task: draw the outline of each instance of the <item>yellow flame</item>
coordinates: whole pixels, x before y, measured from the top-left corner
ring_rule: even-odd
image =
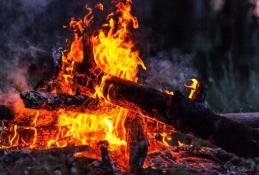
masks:
[[[189,85],[185,85],[185,87],[189,88],[191,90],[189,96],[188,97],[189,99],[193,99],[194,96],[198,89],[199,83],[197,79],[193,78],[191,79],[192,83]]]
[[[93,48],[94,58],[95,62],[100,69],[107,74],[115,76],[136,82],[138,80],[137,76],[138,70],[139,65],[144,69],[146,68],[139,55],[139,52],[135,48],[135,43],[130,39],[131,34],[130,25],[135,29],[139,27],[137,19],[131,14],[131,0],[128,0],[124,3],[120,2],[116,5],[117,9],[115,13],[110,14],[107,19],[108,23],[103,25],[106,29],[108,26],[109,30],[107,31],[102,29],[97,32],[97,34],[92,37]],[[115,20],[116,14],[120,14],[120,15],[117,21]]]

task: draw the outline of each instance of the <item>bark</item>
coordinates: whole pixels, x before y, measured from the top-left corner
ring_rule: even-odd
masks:
[[[102,141],[98,143],[99,148],[101,152],[102,160],[104,171],[103,173],[102,171],[102,174],[107,175],[114,175],[113,167],[112,164],[108,151],[108,141]]]
[[[32,150],[31,154],[45,154],[49,153],[58,154],[73,154],[78,152],[82,152],[91,151],[91,148],[90,147],[86,145],[81,145],[83,146],[70,146],[62,148],[54,148],[43,150]]]
[[[110,99],[112,103],[133,110],[138,110],[144,114],[171,125],[180,131],[185,132],[190,132],[197,136],[210,141],[212,143],[228,151],[244,157],[259,157],[259,133],[257,130],[236,122],[234,122],[215,113],[200,103],[190,101],[179,92],[176,91],[173,96],[145,86],[132,82],[113,77],[105,81],[104,91],[104,95]]]
[[[179,92],[176,91],[173,96],[143,85],[137,84],[137,83],[121,79],[114,77],[112,77],[106,80],[103,91],[106,98],[109,99],[112,104],[127,108],[133,111],[140,112],[148,116],[173,126],[179,131],[187,133],[192,133],[196,136],[200,137],[222,148],[239,156],[248,157],[259,157],[259,131],[239,123],[226,118],[215,113],[199,102],[191,101],[185,97]],[[82,106],[85,108],[91,108],[92,102],[96,108],[96,100],[85,96],[81,98],[65,95],[57,95],[53,97],[36,92],[29,92],[21,95],[24,100],[26,106],[37,108],[43,107],[49,109],[53,109],[53,104],[55,109],[59,107],[66,107],[70,105],[74,106]],[[61,100],[51,100],[56,98],[62,96]],[[63,96],[65,96],[65,100],[64,100]],[[32,100],[32,105],[30,104]]]
[[[129,155],[129,168],[130,174],[135,175],[139,175],[143,174],[143,167],[146,156],[147,158],[148,146],[148,142],[145,134],[143,122],[139,114],[131,112],[129,112],[128,116],[125,122],[125,126],[127,135],[127,144]]]
[[[75,95],[75,96],[64,94],[52,94],[34,91],[28,91],[30,92],[25,92],[21,94],[20,95],[24,103],[26,108],[39,109],[54,110],[62,108],[68,108],[72,109],[77,108],[81,108],[88,107],[84,109],[94,110],[97,109],[98,104],[98,100],[95,99],[87,96],[81,95]]]
[[[259,113],[223,113],[225,114],[220,114],[223,116],[231,120],[235,121],[239,123],[241,123],[254,128],[259,128]]]

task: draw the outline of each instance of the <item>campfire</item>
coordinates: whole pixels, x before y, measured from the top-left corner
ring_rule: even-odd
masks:
[[[157,151],[167,150],[174,152],[169,143],[173,140],[172,134],[178,131],[185,132],[190,132],[194,135],[209,141],[227,151],[242,157],[255,157],[259,155],[259,134],[256,130],[223,117],[216,114],[204,106],[204,90],[202,84],[194,77],[190,83],[184,86],[189,90],[188,96],[184,96],[180,91],[157,90],[138,83],[138,69],[149,71],[140,57],[140,52],[136,47],[132,35],[132,31],[139,28],[138,20],[132,13],[132,0],[126,0],[125,2],[115,1],[113,11],[108,14],[101,25],[94,15],[104,13],[106,7],[100,3],[91,8],[86,5],[86,15],[81,19],[71,18],[69,25],[63,27],[73,31],[73,40],[67,40],[67,48],[63,49],[61,67],[59,73],[50,80],[44,80],[32,91],[20,93],[23,104],[17,103],[14,119],[2,121],[1,141],[0,150],[17,151],[21,150],[50,152],[57,150],[77,150],[72,152],[74,157],[86,157],[94,159],[102,159],[109,173],[113,174],[113,165],[133,174],[141,174],[143,167],[151,167],[150,158],[146,162],[147,155]],[[177,140],[176,149],[194,150],[193,144],[187,145]],[[3,117],[12,118],[12,110],[7,109],[1,109]],[[196,154],[203,154],[206,149],[199,149]],[[226,156],[233,155],[221,150]]]

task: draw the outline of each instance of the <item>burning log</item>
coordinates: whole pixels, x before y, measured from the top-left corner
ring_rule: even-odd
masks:
[[[68,108],[72,109],[76,107],[88,106],[87,107],[87,109],[95,110],[96,109],[98,104],[98,100],[95,99],[87,96],[81,95],[75,95],[75,96],[64,94],[52,94],[34,91],[28,91],[30,92],[25,92],[21,94],[20,95],[23,100],[24,103],[26,108],[38,109],[55,110],[61,108]]]
[[[190,132],[197,136],[210,141],[212,143],[228,151],[244,157],[257,157],[259,154],[259,131],[256,130],[242,124],[232,121],[213,112],[200,103],[193,101],[191,101],[185,97],[179,92],[176,91],[173,95],[166,94],[152,88],[148,87],[129,81],[121,79],[115,77],[111,77],[105,81],[103,92],[105,97],[110,100],[112,104],[127,108],[133,111],[139,111],[145,115],[146,115],[171,125],[180,131],[185,132]],[[41,108],[51,110],[59,108],[57,107],[82,106],[86,108],[91,108],[93,103],[96,107],[97,100],[84,96],[57,95],[36,92],[34,91],[21,94],[26,107],[37,108]]]
[[[258,157],[259,153],[259,131],[236,122],[234,122],[213,112],[199,103],[190,101],[179,92],[175,91],[174,95],[170,95],[151,88],[128,81],[113,77],[106,80],[104,88],[104,95],[114,104],[134,110],[139,110],[144,114],[171,125],[180,131],[185,132],[190,132],[197,136],[208,140],[212,143],[228,151],[244,157]]]
[[[129,156],[130,154],[129,160],[130,174],[138,175],[142,174],[142,170],[144,163],[144,161],[147,155],[148,149],[148,142],[146,137],[144,133],[145,133],[143,127],[143,123],[139,115],[135,113],[131,112],[132,113],[129,113],[127,118],[125,122],[125,126],[127,134],[127,145],[129,152]]]
[[[0,120],[10,120],[14,119],[14,115],[12,111],[12,110],[7,107],[3,105],[0,105]]]

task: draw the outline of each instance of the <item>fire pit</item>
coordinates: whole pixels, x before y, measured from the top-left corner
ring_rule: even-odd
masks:
[[[114,10],[108,14],[103,24],[98,24],[95,13],[102,13],[106,7],[99,2],[92,8],[86,6],[86,15],[81,19],[71,18],[69,25],[64,27],[73,30],[73,40],[67,42],[68,47],[62,51],[62,61],[60,70],[54,78],[42,81],[33,91],[22,92],[17,103],[15,112],[6,106],[0,106],[0,120],[2,118],[0,154],[0,171],[12,174],[68,174],[197,174],[202,173],[207,174],[252,173],[256,170],[250,163],[239,157],[254,158],[259,156],[259,132],[241,123],[238,123],[214,113],[203,104],[204,90],[202,84],[194,77],[186,87],[190,93],[186,97],[179,91],[157,90],[142,84],[138,82],[138,69],[148,70],[143,62],[132,38],[131,32],[139,27],[138,20],[131,12],[132,0],[127,0],[123,2],[114,2]],[[203,139],[194,138],[197,136]],[[179,132],[188,133],[187,135]]]

